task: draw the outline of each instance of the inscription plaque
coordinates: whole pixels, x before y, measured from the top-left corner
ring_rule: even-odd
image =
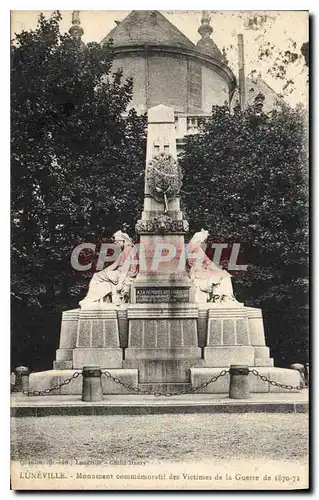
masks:
[[[135,290],[136,294],[136,303],[164,303],[168,302],[172,303],[177,302],[189,302],[189,289],[185,287],[166,287],[148,287],[138,288],[137,286]]]

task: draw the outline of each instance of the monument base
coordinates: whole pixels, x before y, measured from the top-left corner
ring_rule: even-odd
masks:
[[[82,369],[83,366],[88,365],[97,365],[102,368],[122,368],[123,353],[121,348],[107,348],[103,347],[99,348],[85,348],[75,348],[73,351],[73,368],[78,369]]]
[[[51,370],[40,372],[31,373],[29,379],[29,391],[39,391],[59,385],[65,380],[73,376],[74,373],[80,370]],[[133,387],[138,387],[138,369],[122,369],[110,369],[108,370],[112,376]],[[76,378],[71,380],[69,384],[63,386],[59,389],[54,390],[47,395],[78,395],[82,394],[82,375]],[[101,376],[103,394],[125,394],[134,393],[134,390],[130,391],[120,384],[115,382],[109,377]]]
[[[265,377],[280,384],[295,386],[299,386],[300,382],[300,374],[295,370],[273,367],[260,367],[257,370],[260,375]],[[261,393],[274,392],[278,393],[295,392],[300,392],[296,389],[290,389],[278,387],[262,380],[251,372],[248,376],[250,384],[250,393]],[[191,383],[192,387],[196,387],[200,385],[213,377],[218,375],[223,368],[207,368],[191,368],[190,373]],[[218,394],[227,393],[229,389],[230,376],[228,372],[225,376],[221,377],[215,382],[200,390],[201,393],[205,393]],[[252,366],[251,365],[250,370],[257,369]]]
[[[198,387],[234,364],[246,365],[273,381],[290,386],[298,386],[300,382],[299,373],[293,370],[274,368],[269,349],[265,344],[265,337],[261,310],[240,305],[223,307],[209,303],[142,303],[128,304],[118,308],[111,305],[104,307],[99,305],[96,309],[67,311],[63,313],[60,344],[52,370],[30,374],[30,391],[42,391],[58,385],[77,371],[81,371],[84,365],[98,365],[123,382],[127,383],[132,389],[126,388],[109,378],[102,376],[103,394],[135,394],[134,388],[153,393],[178,393]],[[277,387],[250,374],[251,393],[284,392],[297,392],[293,390]],[[199,389],[197,393],[220,394],[227,393],[229,389],[229,374],[206,386]],[[55,395],[80,395],[82,391],[82,377],[78,377],[59,389],[49,393]]]
[[[204,366],[204,360],[198,359],[190,359],[186,360],[176,359],[170,359],[164,360],[159,359],[155,360],[130,360],[124,361],[123,366],[126,368],[137,368],[138,370],[140,383],[190,383],[190,369],[195,366],[197,367]]]
[[[168,377],[169,381],[163,381],[143,382],[138,369],[123,368],[119,369],[109,369],[110,374],[134,388],[138,387],[142,391],[167,393],[168,392],[177,394],[186,389],[190,389],[195,388],[208,381],[213,377],[219,375],[222,369],[228,370],[229,366],[214,368],[202,366],[188,368],[187,381],[183,382],[174,382],[172,376]],[[49,371],[31,373],[29,380],[29,391],[41,391],[56,386],[73,375],[76,370],[47,370]],[[261,376],[265,376],[271,380],[281,384],[296,386],[300,385],[300,377],[298,372],[294,370],[272,367],[261,367],[257,370]],[[274,386],[250,373],[249,377],[251,393],[295,393],[300,392],[296,389],[289,389]],[[203,387],[195,393],[222,394],[226,394],[229,390],[229,372],[224,376],[219,378],[216,382],[210,383],[207,387]],[[108,394],[112,395],[121,394],[136,394],[136,391],[126,388],[109,378],[102,376],[102,384],[103,394]],[[61,388],[53,391],[47,395],[78,395],[82,394],[82,375]],[[251,370],[256,368],[253,366],[249,366]],[[161,374],[158,379],[160,380]]]
[[[204,350],[204,358],[207,366],[216,367],[220,367],[229,366],[232,364],[239,364],[253,366],[254,364],[254,348],[251,346],[229,346],[221,345],[223,346],[205,347]]]

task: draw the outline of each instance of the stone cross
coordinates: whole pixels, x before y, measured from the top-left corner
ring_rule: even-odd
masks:
[[[159,105],[148,110],[148,122],[147,145],[146,164],[155,156],[162,153],[169,154],[176,160],[177,159],[176,140],[174,109],[163,105]]]
[[[169,141],[166,137],[161,137],[154,141],[154,156],[158,155],[162,153],[169,154],[170,150],[170,146]]]

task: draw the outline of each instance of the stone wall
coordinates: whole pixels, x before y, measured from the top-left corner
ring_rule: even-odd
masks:
[[[225,101],[229,102],[229,93],[228,86],[224,79],[218,74],[214,72],[203,64],[202,69],[202,110],[206,113],[210,113],[213,105],[223,105]]]
[[[223,105],[225,101],[229,102],[229,91],[227,82],[217,73],[200,61],[196,62],[185,55],[140,52],[127,55],[116,56],[111,72],[123,67],[124,77],[133,77],[133,99],[128,108],[134,107],[138,113],[143,113],[149,108],[161,104],[173,107],[175,112],[186,113],[210,113],[213,105]],[[193,72],[201,68],[201,77],[195,81],[201,83],[201,91],[195,100],[193,95],[194,79]]]
[[[141,56],[135,55],[134,54],[126,57],[122,56],[120,58],[116,58],[113,64],[112,71],[113,72],[117,71],[119,68],[123,68],[123,76],[126,78],[133,77],[133,98],[128,108],[135,108],[138,113],[142,113],[146,112],[146,81],[145,58]]]
[[[187,59],[181,58],[182,59],[166,56],[156,56],[154,55],[148,59],[149,75],[149,108],[161,104],[173,107],[178,111],[186,111],[187,107],[187,76],[188,72]]]

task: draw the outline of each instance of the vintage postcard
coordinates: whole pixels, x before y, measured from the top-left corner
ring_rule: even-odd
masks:
[[[11,211],[12,215],[11,312],[11,477],[13,490],[304,490],[309,488],[308,441],[309,346],[308,341],[308,126],[309,40],[307,11],[17,11],[11,11]]]

